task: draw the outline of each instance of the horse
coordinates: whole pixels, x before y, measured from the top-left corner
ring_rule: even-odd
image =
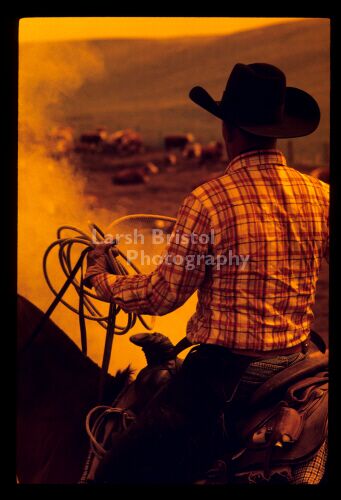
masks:
[[[89,449],[89,444],[84,424],[86,415],[91,408],[96,405],[101,372],[101,368],[88,357],[84,356],[78,347],[70,339],[50,318],[40,333],[29,347],[25,348],[32,332],[44,313],[24,297],[18,295],[17,310],[18,321],[17,338],[17,448],[16,452],[17,476],[19,483],[73,484],[79,482]],[[105,380],[104,401],[109,402],[130,382],[132,372],[129,366],[125,370],[116,372],[115,376],[107,375]]]

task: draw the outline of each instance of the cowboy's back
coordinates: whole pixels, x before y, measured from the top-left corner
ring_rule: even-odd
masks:
[[[224,175],[197,188],[184,199],[178,211],[176,223],[162,263],[151,274],[128,277],[116,276],[109,272],[104,255],[105,249],[97,256],[96,251],[87,271],[87,279],[102,299],[118,304],[124,311],[160,315],[176,310],[198,289],[198,309],[187,324],[187,338],[194,343],[215,344],[246,353],[272,351],[279,353],[284,349],[295,349],[307,339],[313,317],[311,307],[314,301],[317,278],[322,257],[328,252],[329,231],[328,216],[328,186],[287,166],[284,156],[276,147],[276,138],[297,137],[310,134],[317,128],[320,120],[319,106],[312,96],[300,89],[287,86],[285,74],[277,68],[265,63],[243,64],[237,63],[230,74],[221,101],[214,100],[203,87],[196,86],[188,93],[192,101],[222,121],[222,130],[229,162]],[[207,236],[213,232],[213,242],[204,239],[194,240],[192,235]],[[181,242],[172,237],[179,234],[185,237]],[[228,259],[221,265],[221,257]]]
[[[199,186],[193,193],[207,209],[214,235],[213,254],[226,256],[226,264],[221,266],[211,266],[199,290],[197,312],[188,324],[187,334],[193,343],[215,343],[234,349],[258,350],[262,351],[275,350],[293,346],[307,340],[313,318],[312,308],[321,261],[328,251],[329,225],[329,185],[287,166],[284,156],[276,149],[242,154],[230,163],[224,175]]]

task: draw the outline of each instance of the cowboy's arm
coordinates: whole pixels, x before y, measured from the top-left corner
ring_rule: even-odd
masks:
[[[208,211],[194,195],[190,194],[185,199],[178,212],[177,220],[170,240],[164,253],[162,263],[151,273],[146,275],[120,276],[114,275],[107,272],[100,272],[91,278],[91,283],[95,288],[97,296],[109,302],[114,302],[127,312],[135,312],[141,314],[163,315],[180,307],[194,292],[199,286],[205,275],[205,256],[208,250],[208,240],[210,228]],[[197,237],[204,234],[208,236],[204,238]]]

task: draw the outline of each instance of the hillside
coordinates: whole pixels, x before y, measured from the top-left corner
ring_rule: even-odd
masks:
[[[56,57],[82,47],[102,63],[103,71],[99,79],[85,79],[76,92],[62,95],[57,105],[53,104],[50,110],[57,121],[73,125],[78,131],[101,125],[113,130],[128,127],[136,128],[141,132],[148,144],[159,145],[165,133],[192,131],[202,141],[215,140],[220,133],[220,122],[192,104],[188,97],[189,88],[197,84],[203,85],[214,97],[220,98],[227,76],[236,62],[248,63],[258,61],[275,64],[286,72],[288,85],[299,86],[312,93],[319,102],[322,113],[321,126],[312,136],[298,140],[296,149],[302,158],[315,159],[323,144],[329,140],[329,22],[321,20],[283,24],[227,36],[186,38],[163,40],[104,40],[47,44]],[[28,55],[31,49],[28,44],[22,47],[22,56]],[[88,69],[91,76],[91,63]]]

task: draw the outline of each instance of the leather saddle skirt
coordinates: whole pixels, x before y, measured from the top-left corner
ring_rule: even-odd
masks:
[[[229,455],[229,460],[233,465],[234,474],[257,470],[261,470],[269,475],[271,470],[287,465],[292,466],[307,462],[314,457],[323,444],[327,437],[328,415],[328,354],[318,354],[315,358],[308,357],[301,362],[282,371],[268,380],[256,390],[247,408],[243,412],[235,426],[236,434],[238,438],[233,451]]]

